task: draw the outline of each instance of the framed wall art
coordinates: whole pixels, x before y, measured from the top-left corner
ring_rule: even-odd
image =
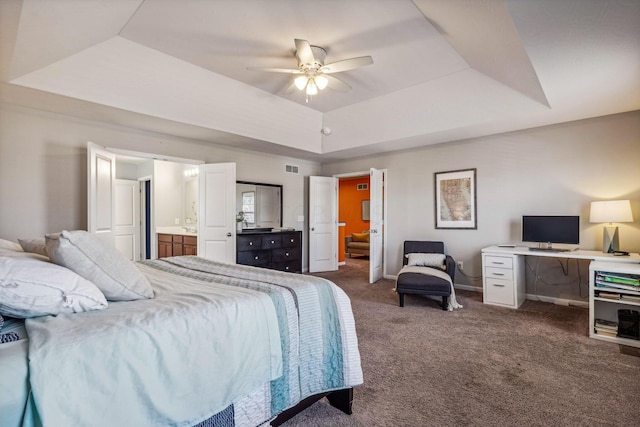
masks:
[[[471,169],[441,172],[434,173],[435,183],[435,229],[477,229],[476,192],[476,168]]]

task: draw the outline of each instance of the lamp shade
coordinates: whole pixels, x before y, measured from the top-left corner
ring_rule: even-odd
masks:
[[[590,223],[610,223],[633,222],[630,200],[617,200],[615,201],[599,201],[591,202],[590,213]]]

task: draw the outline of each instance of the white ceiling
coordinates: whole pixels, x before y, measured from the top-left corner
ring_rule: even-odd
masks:
[[[3,0],[0,4],[0,101],[179,136],[320,161],[329,161],[640,109],[640,0],[269,0]],[[337,75],[353,88],[347,93],[325,89],[306,103],[303,92],[284,93],[293,77],[289,75],[246,70],[250,67],[296,68],[294,38],[304,39],[327,50],[327,63],[364,55],[372,56],[375,64]],[[322,135],[321,128],[331,128],[331,135]]]

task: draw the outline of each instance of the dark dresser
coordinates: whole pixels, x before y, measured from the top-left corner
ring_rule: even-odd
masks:
[[[245,232],[237,233],[237,263],[242,264],[289,272],[302,273],[302,231],[254,232]]]

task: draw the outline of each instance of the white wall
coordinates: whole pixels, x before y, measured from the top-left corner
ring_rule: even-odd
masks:
[[[305,177],[319,174],[319,163],[220,146],[210,142],[183,139],[59,115],[26,108],[2,105],[0,109],[0,238],[9,239],[39,237],[45,233],[69,229],[86,229],[87,223],[86,145],[88,140],[103,146],[204,161],[208,163],[237,162],[237,180],[283,184],[283,226],[305,231],[305,224],[297,221],[299,215],[306,216],[307,185]],[[285,164],[299,165],[299,174],[285,174]],[[302,234],[306,243],[306,231]]]
[[[370,167],[387,170],[388,214],[386,225],[388,239],[385,248],[388,275],[395,275],[400,267],[403,240],[443,240],[450,254],[464,263],[464,271],[471,278],[458,274],[456,283],[481,286],[481,248],[494,244],[520,241],[520,221],[523,214],[581,215],[581,249],[602,249],[602,225],[588,223],[590,201],[604,199],[631,199],[635,222],[620,225],[620,242],[623,250],[640,252],[640,112],[622,114],[433,146],[418,149],[323,165],[322,174],[329,175],[366,170]],[[436,230],[434,223],[434,172],[477,168],[477,196],[478,230]],[[532,276],[527,291],[552,296],[577,299],[586,294],[586,265],[582,262],[580,269],[582,284],[578,288],[575,264],[569,266],[571,275],[564,278],[558,261],[540,263],[540,271],[545,273],[537,280]],[[544,282],[569,282],[566,286],[548,285]],[[529,273],[538,266],[534,259],[529,264]]]

